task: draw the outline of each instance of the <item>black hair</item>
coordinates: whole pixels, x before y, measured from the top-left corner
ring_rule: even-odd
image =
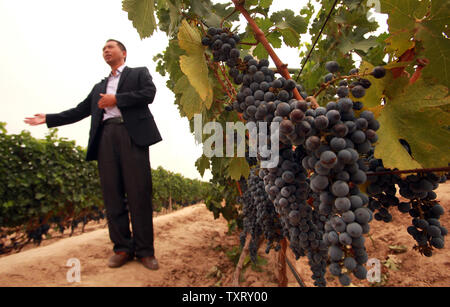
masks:
[[[123,51],[127,52],[125,45],[119,41],[115,39],[109,39],[105,42],[109,42],[111,41],[116,42],[120,49]],[[126,58],[125,56],[125,60],[126,62]]]

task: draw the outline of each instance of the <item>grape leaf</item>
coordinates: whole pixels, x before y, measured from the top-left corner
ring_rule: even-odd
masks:
[[[284,22],[277,23],[276,26],[278,30],[281,34],[283,38],[284,43],[288,46],[293,47],[298,47],[300,43],[300,35],[293,28],[289,26],[287,22],[283,21]]]
[[[269,19],[263,18],[256,18],[254,19],[259,28],[264,32],[266,32],[270,29],[269,28],[273,26],[273,22]]]
[[[175,94],[181,95],[179,103],[189,120],[197,113],[201,113],[203,106],[202,101],[199,96],[197,92],[191,85],[187,77],[188,76],[183,75],[177,82],[173,90]]]
[[[248,163],[245,158],[241,157],[236,157],[232,158],[230,163],[228,167],[228,174],[231,179],[238,181],[241,177],[242,175],[245,179],[246,178],[248,177],[250,172],[250,168]]]
[[[190,83],[195,89],[203,102],[208,109],[211,106],[213,97],[212,87],[209,80],[208,74],[209,72],[204,54],[204,47],[201,43],[201,36],[199,32],[196,28],[192,27],[184,20],[183,20],[178,33],[178,40],[179,46],[187,52],[187,55],[180,56],[180,68],[187,77]]]
[[[404,30],[398,32],[394,35],[389,36],[386,40],[387,45],[386,50],[387,53],[391,53],[392,54],[398,58],[408,50],[414,47],[415,43],[411,38],[411,32],[408,30]]]
[[[179,13],[179,8],[181,4],[181,0],[172,0],[168,1],[158,0],[156,2],[156,17],[158,21],[158,28],[162,31],[166,32],[169,37],[173,35],[177,29],[182,17]]]
[[[385,88],[385,84],[386,80],[391,80],[390,75],[386,76],[385,78],[377,79],[370,75],[363,77],[368,80],[372,83],[369,89],[367,89],[364,97],[357,99],[363,103],[365,108],[371,108],[376,107],[381,105],[381,100],[383,96],[383,92]],[[359,68],[359,72],[370,72],[373,70],[374,66],[364,60]]]
[[[280,33],[278,32],[272,32],[266,36],[267,39],[274,49],[275,48],[281,48],[282,44],[282,42],[280,38]]]
[[[260,0],[260,4],[259,2],[260,7],[264,8],[265,9],[269,8],[272,4],[273,0]]]
[[[419,1],[403,0],[380,0],[381,8],[381,13],[388,14],[388,18],[389,32],[394,33],[398,31],[402,31],[405,29],[414,29],[415,25],[416,19],[420,19],[424,17],[430,4],[430,0]]]
[[[355,37],[347,36],[345,40],[340,43],[339,47],[340,51],[345,54],[346,53],[350,52],[352,50],[361,50],[367,53],[369,49],[378,45],[378,41],[376,37],[372,36],[371,36],[366,39],[363,36],[360,40],[353,38]]]
[[[260,43],[253,49],[252,54],[259,59],[259,60],[268,58],[268,53],[267,51],[261,43]]]
[[[448,21],[450,17],[450,2],[446,1],[433,1],[427,0],[421,1],[399,0],[381,0],[381,12],[389,14],[388,23],[391,35],[387,41],[390,45],[388,52],[395,50],[395,54],[397,57],[414,45],[414,41],[421,41],[423,50],[416,50],[418,57],[424,56],[431,62],[423,69],[422,74],[424,78],[449,87],[450,83],[450,60],[448,56],[450,49],[450,41],[448,38]]]
[[[122,9],[128,13],[128,19],[132,22],[133,26],[137,31],[141,39],[151,36],[155,30],[157,26],[154,11],[155,5],[153,0],[123,0],[122,5]]]
[[[198,171],[203,178],[204,173],[206,169],[210,169],[210,160],[204,155],[203,154],[200,158],[199,157],[195,163],[195,167],[196,166]]]
[[[275,23],[275,26],[280,27],[278,26],[284,22],[296,32],[299,34],[305,33],[307,29],[307,23],[306,23],[304,18],[298,15],[295,15],[293,11],[288,9],[285,10],[276,12],[275,12],[270,16],[270,20]]]
[[[190,0],[191,10],[197,15],[205,19],[206,24],[211,27],[219,27],[221,22],[221,18],[215,13],[213,11],[212,4],[210,0]]]
[[[380,128],[377,132],[379,136],[379,140],[375,150],[375,157],[383,159],[384,167],[403,169],[426,168],[447,166],[450,155],[450,148],[449,144],[450,136],[450,117],[442,112],[441,107],[450,105],[450,98],[448,94],[448,89],[440,85],[429,86],[421,79],[411,85],[402,77],[391,82],[390,88],[386,88],[385,93],[387,102],[379,118]],[[400,143],[398,139],[405,139],[410,145],[412,152],[412,158]]]
[[[431,62],[422,70],[423,77],[426,78],[434,79],[436,83],[441,83],[448,87],[450,84],[450,41],[448,37],[449,32],[448,27],[448,22],[450,19],[450,1],[433,1],[432,4],[430,15],[428,16],[418,24],[416,38],[423,42],[424,50],[423,55]]]
[[[231,3],[222,3],[224,4],[218,3],[216,3],[212,5],[212,10],[218,15],[223,18],[228,16],[227,21],[238,21],[239,19],[239,14],[234,14],[230,16],[231,12],[233,12],[235,8]]]

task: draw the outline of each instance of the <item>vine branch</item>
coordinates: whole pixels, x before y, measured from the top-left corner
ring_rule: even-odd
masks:
[[[381,175],[398,174],[416,173],[420,173],[439,172],[449,172],[450,170],[450,165],[449,167],[429,168],[417,169],[405,170],[387,171],[373,172],[369,172],[368,171],[367,176],[377,176]]]
[[[236,9],[238,9],[248,22],[254,33],[256,40],[261,43],[268,53],[274,62],[277,68],[279,73],[286,79],[292,79],[287,68],[287,64],[284,64],[281,60],[277,55],[268,41],[264,33],[258,26],[247,10],[242,5],[243,2],[239,0],[231,0],[234,4]],[[295,99],[301,101],[305,101],[304,100],[296,88],[294,88],[293,92]],[[319,106],[313,106],[314,108]]]

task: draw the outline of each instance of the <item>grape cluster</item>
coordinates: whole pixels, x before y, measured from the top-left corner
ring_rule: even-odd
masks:
[[[32,242],[38,245],[42,242],[42,240],[44,235],[45,237],[50,229],[50,225],[46,223],[44,223],[38,227],[29,231],[27,231],[27,236],[29,241],[34,241]]]
[[[396,175],[368,177],[366,172],[385,169],[381,162],[373,157],[373,146],[378,140],[377,130],[381,127],[373,113],[363,109],[363,104],[358,99],[363,98],[372,83],[355,69],[350,70],[348,76],[341,76],[339,64],[333,60],[324,64],[329,73],[324,78],[327,87],[334,88],[337,99],[329,102],[324,107],[312,108],[302,86],[282,77],[277,78],[267,59],[258,60],[249,55],[242,59],[236,46],[240,37],[226,29],[210,28],[201,42],[212,50],[214,61],[224,62],[229,66],[228,73],[235,84],[241,85],[235,100],[225,110],[239,112],[246,122],[279,122],[278,130],[280,139],[280,154],[278,166],[267,169],[253,169],[245,185],[245,192],[241,199],[244,207],[244,231],[240,236],[242,245],[247,233],[251,234],[250,253],[254,262],[259,243],[263,236],[269,241],[266,252],[284,237],[289,239],[291,248],[297,258],[307,255],[316,286],[326,286],[325,275],[328,262],[330,274],[338,277],[341,285],[350,285],[352,273],[357,279],[366,279],[367,271],[364,265],[368,259],[363,235],[369,232],[372,219],[390,221],[389,207],[395,206],[413,216],[413,225],[407,229],[419,243],[419,249],[425,254],[431,254],[431,247],[443,248],[443,238],[448,231],[438,223],[443,208],[435,201],[436,176],[404,179]],[[383,67],[375,67],[369,74],[375,78],[382,78],[387,73]],[[396,196],[396,185],[400,186],[400,194],[412,201],[402,204]],[[367,192],[370,198],[358,188],[368,181]],[[295,88],[306,101],[294,99]],[[256,161],[247,157],[247,161],[254,167]],[[258,157],[259,162],[265,158]]]
[[[298,146],[295,152],[290,148],[281,148],[278,166],[270,169],[264,169],[260,171],[260,177],[264,179],[265,187],[270,199],[273,203],[277,212],[280,216],[285,236],[289,239],[291,248],[297,258],[307,255],[309,260],[309,264],[313,273],[313,278],[317,286],[325,286],[326,282],[324,277],[326,270],[326,252],[327,248],[322,239],[322,233],[313,222],[313,211],[311,206],[307,203],[309,187],[307,180],[307,175],[305,170],[298,162],[299,156],[303,156],[302,147]]]
[[[211,49],[213,56],[213,61],[217,62],[221,61],[226,63],[229,67],[235,67],[239,63],[240,51],[235,47],[240,41],[240,36],[231,32],[227,29],[217,28],[212,27],[208,28],[206,36],[202,38],[202,45],[207,46]]]
[[[439,184],[443,183],[447,180],[447,176],[439,176],[433,173],[409,175],[404,179],[397,175],[392,174],[373,176],[369,176],[370,185],[368,186],[367,191],[370,197],[370,203],[369,207],[372,211],[376,212],[374,216],[376,220],[381,220],[385,222],[392,222],[392,216],[388,209],[395,206],[401,213],[408,213],[412,218],[412,225],[407,228],[407,232],[416,240],[417,244],[416,248],[425,256],[430,257],[433,255],[432,248],[442,249],[444,246],[444,238],[448,232],[446,228],[441,225],[439,220],[444,211],[443,207],[436,201],[437,194],[433,191],[438,188]],[[384,168],[382,160],[371,156],[369,163],[370,170],[374,172],[388,171],[389,169]],[[410,201],[400,202],[396,195],[397,190],[396,185],[399,187],[399,194]]]
[[[244,65],[242,70],[235,68],[230,69],[229,73],[236,84],[242,84],[240,89],[232,106],[238,113],[241,113],[246,121],[257,122],[265,121],[269,123],[280,118],[289,116],[291,109],[289,102],[298,100],[293,99],[293,91],[296,87],[306,98],[306,94],[302,91],[302,87],[298,85],[292,80],[286,80],[284,77],[276,78],[273,70],[268,68],[269,62],[266,58],[259,61],[250,56],[246,56],[243,61]],[[282,104],[280,109],[284,108],[282,113],[277,112],[280,104]],[[286,109],[286,104],[289,109]]]
[[[348,285],[351,281],[349,272],[359,279],[365,279],[367,272],[364,266],[368,258],[364,245],[365,240],[363,234],[369,233],[369,222],[373,219],[372,212],[366,207],[369,201],[368,197],[359,190],[358,185],[366,183],[368,167],[365,165],[363,157],[371,150],[372,144],[378,140],[376,132],[379,128],[379,124],[371,111],[363,111],[357,116],[354,111],[355,103],[349,96],[350,91],[353,97],[360,98],[365,95],[365,87],[354,82],[363,82],[366,87],[370,87],[370,83],[365,83],[359,78],[350,85],[341,81],[337,90],[339,99],[328,103],[325,107],[320,107],[314,110],[310,109],[305,112],[305,119],[311,127],[305,142],[305,147],[308,155],[303,158],[302,163],[303,167],[311,171],[310,182],[310,188],[316,195],[315,200],[319,213],[327,218],[324,227],[325,232],[323,239],[329,245],[328,252],[331,262],[329,269],[331,274],[337,276],[342,285]],[[339,65],[335,62],[327,62],[326,67],[332,74],[338,71]],[[359,103],[356,110],[363,106]]]
[[[6,253],[11,250],[21,248],[30,242],[39,245],[45,237],[49,235],[49,230],[53,227],[57,227],[60,233],[64,233],[65,228],[68,226],[67,223],[62,216],[57,216],[55,215],[47,220],[42,217],[35,221],[30,221],[30,225],[27,225],[26,236],[14,237],[8,239],[12,242],[9,244],[5,244],[4,242],[0,242],[0,254]],[[89,221],[93,220],[98,221],[105,218],[105,214],[104,210],[97,207],[98,206],[93,206],[91,211],[87,215],[71,220],[69,224],[73,232],[76,227],[81,223],[83,223],[83,228]],[[6,239],[6,234],[0,238],[1,239]]]
[[[251,235],[251,239],[249,247],[251,261],[256,262],[257,251],[262,234],[267,240],[266,254],[268,253],[276,241],[275,249],[279,250],[281,246],[278,244],[283,237],[281,233],[281,225],[277,216],[272,202],[268,199],[263,180],[257,174],[258,168],[252,169],[245,185],[244,186],[245,191],[241,198],[241,202],[243,205],[244,229],[240,236],[241,240],[241,245],[243,246],[245,242],[245,237],[247,233]]]
[[[389,211],[390,207],[397,206],[401,203],[400,202],[396,195],[397,191],[396,184],[400,184],[401,180],[400,176],[393,174],[389,174],[381,176],[368,176],[368,185],[366,191],[369,196],[369,209],[374,212],[374,217],[377,221],[392,222],[392,216]],[[373,157],[373,149],[369,152],[369,156],[366,161],[368,162],[369,171],[375,172],[388,171],[388,169],[384,168],[382,160]]]

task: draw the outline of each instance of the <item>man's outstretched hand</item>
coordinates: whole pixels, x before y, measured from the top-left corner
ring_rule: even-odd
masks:
[[[100,94],[101,97],[98,102],[98,107],[102,109],[106,108],[107,107],[111,107],[116,105],[116,99],[115,95],[111,94]]]
[[[46,114],[40,113],[39,114],[35,114],[34,117],[26,117],[24,121],[26,123],[33,126],[43,124],[46,122]]]

